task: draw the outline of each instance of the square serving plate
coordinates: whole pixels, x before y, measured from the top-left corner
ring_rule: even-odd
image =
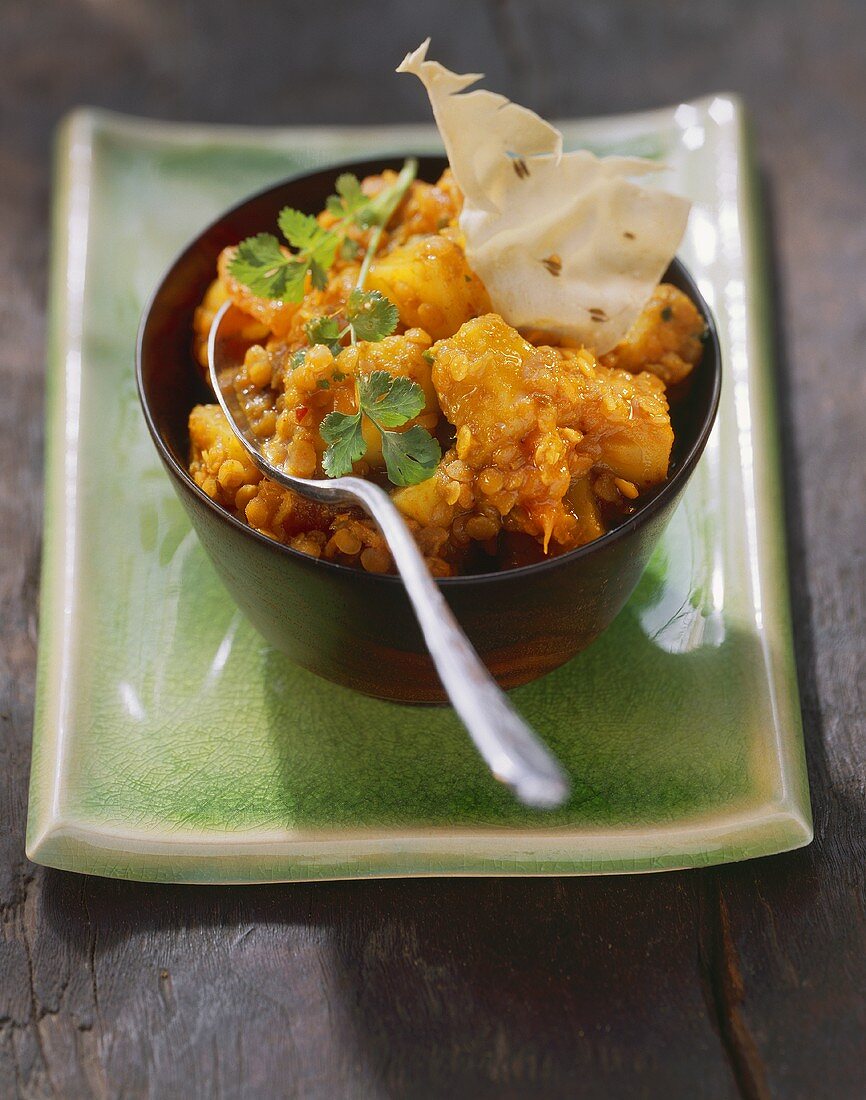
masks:
[[[562,124],[568,145],[661,158],[671,167],[662,182],[696,202],[681,254],[716,315],[724,353],[724,386],[718,423],[682,504],[633,599],[603,638],[560,670],[513,693],[516,704],[564,762],[574,782],[571,802],[555,814],[527,811],[489,776],[450,709],[410,708],[372,700],[315,678],[269,648],[241,617],[205,559],[156,457],[137,404],[133,367],[134,339],[143,304],[175,252],[207,222],[240,197],[290,174],[347,159],[439,148],[432,128],[276,130],[178,126],[83,110],[66,120],[58,145],[48,388],[45,530],[37,695],[27,846],[33,861],[70,870],[131,879],[221,883],[374,876],[634,872],[705,865],[789,850],[810,842],[811,822],[790,626],[767,310],[749,157],[740,105],[721,95],[651,113]]]

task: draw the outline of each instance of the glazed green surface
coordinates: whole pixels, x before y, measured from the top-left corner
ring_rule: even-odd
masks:
[[[202,131],[78,114],[61,145],[50,373],[48,482],[40,666],[28,845],[36,860],[97,873],[213,881],[360,874],[613,869],[687,865],[779,850],[808,841],[810,825],[785,591],[783,538],[775,479],[773,421],[754,258],[724,239],[731,201],[746,220],[746,200],[716,192],[717,169],[726,151],[743,170],[737,118],[715,125],[704,103],[699,110],[708,138],[697,152],[685,149],[671,112],[567,129],[570,141],[664,156],[674,171],[664,182],[702,202],[682,253],[715,310],[727,361],[719,424],[664,540],[625,612],[589,650],[546,678],[512,693],[520,710],[549,743],[574,779],[573,799],[552,816],[525,810],[490,778],[450,709],[397,707],[321,681],[270,649],[236,611],[191,531],[147,434],[135,392],[133,361],[136,328],[147,297],[176,250],[227,205],[291,173],[355,156],[435,148],[429,133],[373,131],[350,134]],[[385,848],[372,866],[303,849],[303,835],[313,833],[350,843],[353,833],[383,837]],[[489,832],[499,846],[496,856],[436,854],[435,835]],[[400,837],[428,829],[435,836],[426,855],[413,859]],[[534,848],[533,835],[557,828],[556,864]],[[635,846],[623,835],[673,829],[673,839]],[[227,834],[225,853],[204,857],[195,840]],[[757,303],[745,328],[737,311],[741,292]],[[232,835],[253,846],[248,857],[230,851]],[[85,275],[78,300],[70,289],[70,271]],[[738,821],[736,842],[724,841],[727,819]],[[591,859],[580,844],[589,833],[596,838]],[[745,437],[742,402],[751,402]]]

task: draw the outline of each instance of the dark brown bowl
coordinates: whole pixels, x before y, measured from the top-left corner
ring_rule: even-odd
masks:
[[[194,404],[211,399],[191,354],[192,313],[214,275],[218,254],[227,245],[274,226],[280,209],[287,204],[313,213],[321,208],[340,171],[354,171],[359,177],[401,164],[401,160],[380,159],[334,167],[279,183],[234,207],[196,237],[169,268],[144,312],[137,347],[137,379],[145,418],[162,461],[208,555],[237,604],[266,639],[304,667],[328,679],[378,697],[407,702],[442,702],[443,693],[400,579],[309,557],[263,536],[223,510],[196,486],[187,470],[189,411]],[[709,335],[704,356],[688,392],[672,411],[675,437],[669,479],[621,525],[585,547],[539,563],[496,573],[442,579],[437,582],[472,642],[501,685],[508,689],[540,677],[570,659],[608,627],[628,599],[661,535],[704,448],[717,411],[721,378],[720,348],[712,316],[686,269],[675,259],[665,277],[690,295],[706,319]],[[441,157],[419,157],[419,177],[434,181],[446,164]]]

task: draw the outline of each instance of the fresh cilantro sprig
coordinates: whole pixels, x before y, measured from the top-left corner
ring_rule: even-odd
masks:
[[[306,323],[305,332],[310,345],[323,345],[328,347],[335,357],[343,348],[342,340],[348,334],[353,344],[359,340],[377,342],[394,332],[400,319],[396,305],[378,291],[364,291],[356,286],[350,293],[345,309],[346,324],[342,328],[336,316],[316,316]]]
[[[421,425],[414,425],[405,432],[392,431],[418,416],[425,404],[425,396],[419,384],[404,376],[393,377],[387,370],[375,370],[368,376],[356,377],[356,391],[358,410],[355,414],[332,412],[323,419],[319,431],[328,446],[323,457],[323,469],[328,477],[339,477],[351,472],[353,464],[366,454],[367,444],[362,432],[362,417],[367,416],[381,434],[383,455],[389,479],[396,485],[403,486],[418,483],[431,475],[441,456],[441,449],[435,439]],[[318,317],[307,323],[306,332],[310,343],[327,345],[336,356],[342,349],[341,340],[348,332],[353,340],[377,342],[394,332],[399,319],[397,307],[379,292],[355,288],[349,296],[346,307],[346,326],[341,330],[335,317]]]
[[[325,417],[320,426],[320,433],[328,446],[323,459],[323,467],[328,477],[338,477],[351,473],[352,465],[366,453],[367,445],[362,432],[362,417],[366,415],[381,435],[383,455],[389,479],[397,486],[417,484],[431,476],[441,457],[440,445],[422,426],[414,425],[405,432],[392,431],[420,415],[425,403],[424,392],[419,384],[403,376],[393,377],[385,370],[375,370],[369,376],[357,378],[359,410],[351,415],[334,412]]]
[[[345,325],[335,316],[314,317],[304,326],[309,345],[326,345],[335,357],[343,350],[343,340],[377,342],[394,332],[400,318],[396,305],[381,293],[362,289],[371,263],[379,247],[383,231],[417,173],[417,161],[407,160],[395,180],[372,197],[365,195],[356,176],[344,172],[335,183],[336,193],[328,198],[326,208],[336,220],[326,229],[316,218],[286,206],[279,214],[278,225],[290,248],[283,247],[275,235],[263,233],[240,242],[228,271],[255,295],[297,303],[304,298],[307,274],[316,288],[325,288],[328,271],[339,253],[343,259],[354,259],[361,247],[348,233],[351,226],[370,231],[356,283],[344,307]],[[403,376],[394,377],[386,370],[355,378],[357,413],[330,412],[318,428],[327,448],[323,457],[323,471],[333,479],[350,473],[353,465],[367,452],[362,426],[365,415],[379,432],[388,476],[396,486],[420,483],[432,474],[442,455],[438,442],[418,424],[403,432],[394,431],[419,415],[426,402],[419,384]],[[293,355],[293,366],[302,364],[305,352],[301,348]]]
[[[349,173],[342,174],[336,181],[337,193],[328,199],[327,208],[337,219],[329,228],[324,228],[315,217],[290,207],[283,208],[278,217],[278,225],[290,248],[283,246],[274,234],[263,233],[247,238],[239,244],[228,268],[231,275],[258,297],[299,303],[304,296],[307,273],[316,288],[323,289],[327,282],[327,273],[339,251],[348,259],[357,253],[357,244],[347,235],[351,225],[364,230],[373,228],[357,283],[362,286],[370,261],[375,253],[385,225],[406,193],[417,172],[417,161],[407,160],[394,181],[374,196],[365,196],[357,177]]]

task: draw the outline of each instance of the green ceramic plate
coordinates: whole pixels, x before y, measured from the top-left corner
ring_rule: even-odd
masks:
[[[695,866],[780,852],[809,842],[811,826],[789,618],[767,311],[741,108],[729,96],[719,96],[652,113],[564,125],[568,144],[661,157],[671,166],[664,183],[696,200],[683,255],[718,319],[726,374],[719,421],[680,509],[629,606],[602,638],[570,664],[513,694],[516,704],[563,760],[573,779],[573,799],[550,816],[525,810],[489,777],[450,710],[408,708],[372,700],[314,678],[271,650],[239,616],[198,546],[147,436],[135,393],[132,349],[142,305],[176,250],[228,204],[289,174],[353,157],[437,148],[429,128],[342,130],[244,130],[159,124],[88,111],[74,114],[61,131],[56,186],[42,607],[28,841],[30,858],[59,868],[126,878],[214,883],[394,875],[624,872]]]

